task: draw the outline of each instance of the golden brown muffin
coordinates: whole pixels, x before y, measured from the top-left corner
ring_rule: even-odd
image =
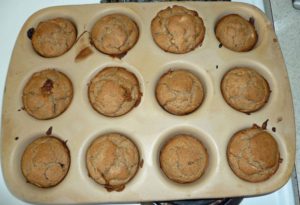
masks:
[[[125,15],[121,14],[111,14],[106,16],[105,16],[98,20],[93,27],[91,33],[91,38],[94,45],[98,50],[106,54],[113,55],[119,55],[124,54],[132,48],[136,43],[138,39],[139,35],[139,30],[136,24],[132,19]]]
[[[132,109],[139,104],[141,96],[140,88],[139,83],[135,75],[123,68],[119,67],[107,67],[98,73],[90,82],[88,92],[89,99],[91,104],[95,110],[104,115],[111,117],[115,117],[123,115],[127,113]]]
[[[172,138],[165,144],[160,153],[160,164],[161,168],[167,177],[173,181],[180,183],[190,183],[195,181],[203,175],[208,164],[208,155],[206,149],[199,140],[192,136],[184,134],[180,134]]]
[[[21,165],[21,169],[24,176],[28,182],[39,187],[46,188],[55,186],[61,182],[64,179],[68,172],[70,164],[70,156],[69,151],[65,143],[59,139],[55,137],[51,136],[45,136],[37,139],[27,146],[22,156]]]
[[[156,89],[156,96],[157,100],[161,106],[167,111],[172,114],[177,115],[183,115],[188,114],[196,110],[201,104],[203,100],[204,96],[204,91],[202,87],[201,81],[192,73],[186,70],[176,70],[174,71],[170,71],[166,73],[162,76],[157,84]]]
[[[269,98],[270,93],[270,89],[267,81],[258,73],[254,70],[249,68],[243,67],[239,67],[232,69],[225,74],[222,80],[221,85],[221,90],[224,98],[227,103],[233,108],[241,112],[250,113],[256,111],[260,109],[265,105]]]
[[[239,177],[244,180],[251,182],[259,182],[264,181],[271,177],[277,170],[279,166],[280,160],[280,155],[279,151],[278,146],[274,138],[267,132],[260,128],[254,127],[252,128],[244,129],[234,134],[229,143],[227,149],[227,154],[228,162],[233,172]]]
[[[70,20],[62,18],[51,19],[46,21],[40,22],[34,32],[32,38],[32,45],[36,52],[42,56],[47,57],[56,57],[61,55],[68,51],[72,47],[76,40],[77,35],[77,31],[75,26]]]
[[[234,51],[241,52],[248,51],[252,49],[255,45],[257,41],[257,34],[255,28],[250,22],[246,20],[242,17],[236,14],[231,14],[225,16],[219,20],[215,28],[215,33],[218,40],[227,48]]]
[[[116,133],[108,133],[110,134],[105,134],[97,138],[92,142],[87,151],[86,156],[86,163],[89,175],[94,181],[100,184],[105,186],[108,191],[122,191],[127,183],[135,176],[139,167],[139,154],[138,150],[136,146],[130,139],[123,135]]]
[[[205,32],[205,27],[202,18],[199,17],[196,11],[193,11],[181,6],[175,6],[167,8],[160,11],[152,21],[151,24],[151,28],[152,36],[155,42],[159,47],[165,51],[179,54],[186,53],[194,49],[201,44],[204,38]]]
[[[43,120],[55,118],[61,114],[67,109],[70,104],[72,100],[73,94],[73,89],[72,84],[68,77],[64,74],[60,72],[53,69],[47,69],[42,71],[34,73],[29,80],[25,86],[23,90],[23,94],[22,98],[24,107],[27,113],[34,117],[34,118]]]

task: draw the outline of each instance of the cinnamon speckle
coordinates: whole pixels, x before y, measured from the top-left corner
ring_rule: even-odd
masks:
[[[277,119],[277,123],[281,122],[283,119],[282,117],[278,117]]]
[[[275,38],[273,38],[273,42],[276,43],[279,41]]]

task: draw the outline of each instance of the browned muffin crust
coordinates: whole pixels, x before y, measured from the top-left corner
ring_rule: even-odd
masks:
[[[32,45],[35,51],[39,54],[44,57],[56,57],[61,55],[68,51],[72,47],[76,40],[77,35],[77,31],[75,26],[70,20],[62,18],[51,19],[46,21],[40,22],[34,32],[32,38]]]
[[[195,181],[203,175],[208,164],[208,155],[206,149],[199,140],[192,136],[184,134],[180,134],[173,137],[165,144],[160,153],[160,166],[166,176],[173,181],[180,183],[190,183]]]
[[[242,17],[236,14],[231,14],[223,17],[217,22],[215,29],[215,33],[218,40],[227,48],[234,51],[239,52],[243,52],[251,50],[255,45],[258,37],[254,26],[250,22],[246,20]]]
[[[227,156],[228,162],[233,172],[239,177],[244,180],[251,182],[259,182],[264,181],[270,178],[277,170],[279,166],[280,160],[280,155],[277,143],[270,133],[256,127],[245,129],[234,134],[229,143],[227,149]]]
[[[72,100],[73,94],[73,87],[71,82],[67,76],[61,72],[53,69],[47,69],[39,72],[34,73],[29,80],[25,86],[23,90],[23,94],[22,98],[24,107],[27,113],[33,117],[37,119],[43,120],[55,118],[61,114],[67,109],[70,104]]]
[[[169,71],[162,76],[157,84],[156,89],[156,97],[158,102],[161,106],[163,108],[170,113],[176,115],[185,115],[190,113],[196,110],[201,105],[204,98],[204,92],[201,81],[192,73],[186,70],[180,69],[179,70]]]
[[[91,104],[93,108],[101,114],[111,117],[115,117],[123,115],[127,113],[139,104],[141,96],[140,88],[138,80],[134,74],[121,67],[107,67],[98,73],[90,82],[88,92],[89,99]]]
[[[186,53],[191,51],[201,44],[204,39],[205,33],[205,27],[202,18],[199,17],[197,12],[188,9],[184,7],[175,5],[176,6],[166,8],[166,9],[160,11],[152,21],[151,24],[151,28],[152,36],[155,42],[159,47],[165,51],[179,54]]]
[[[138,39],[139,35],[139,30],[137,25],[132,19],[125,15],[121,14],[111,14],[106,16],[105,16],[98,20],[93,27],[91,32],[91,36],[92,42],[97,49],[103,53],[110,55],[119,55],[124,54],[132,48],[136,43]]]
[[[89,175],[94,181],[100,184],[105,186],[108,191],[122,191],[127,183],[134,177],[138,170],[139,166],[139,154],[138,150],[136,146],[130,139],[125,136],[118,133],[108,133],[110,134],[105,134],[97,138],[92,142],[87,151],[86,158],[86,162]]]
[[[254,112],[262,108],[267,102],[271,91],[270,90],[268,82],[258,73],[254,70],[250,68],[242,67],[237,67],[228,71],[224,76],[221,83],[221,88],[222,94],[226,102],[233,108],[241,112],[248,113]]]
[[[69,151],[65,143],[59,139],[55,137],[51,136],[45,136],[37,139],[27,146],[22,156],[21,167],[22,173],[28,182],[34,185],[42,188],[46,188],[55,186],[63,180],[67,174],[70,166],[70,156]]]

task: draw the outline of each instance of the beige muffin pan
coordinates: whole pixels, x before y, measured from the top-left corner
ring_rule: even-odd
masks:
[[[205,2],[166,2],[164,3],[147,3],[105,4],[54,7],[41,10],[34,14],[27,20],[19,34],[13,53],[7,77],[4,99],[2,122],[2,167],[5,180],[10,191],[17,197],[25,201],[35,203],[60,204],[108,202],[131,202],[207,198],[258,195],[271,192],[278,189],[287,182],[294,166],[295,152],[295,130],[292,98],[286,69],[277,39],[271,24],[263,13],[255,7],[243,3]],[[118,132],[127,136],[137,145],[140,155],[140,167],[135,176],[121,192],[109,192],[90,178],[87,171],[85,159],[87,148],[96,137],[109,132]],[[228,165],[226,154],[227,145],[232,135],[239,130],[250,127],[254,124],[261,125],[268,119],[267,131],[273,135],[279,146],[280,156],[282,160],[276,173],[266,181],[255,183],[247,182],[237,177]],[[90,80],[102,69],[110,66],[123,67],[136,75],[139,81],[142,94],[140,103],[127,114],[113,118],[104,116],[95,111],[90,104],[87,93]],[[71,158],[70,168],[64,180],[53,188],[39,188],[27,182],[21,171],[21,158],[26,146],[43,134],[52,126],[52,134],[66,142]],[[164,52],[153,41],[150,28],[151,22],[159,11],[172,5],[180,5],[197,12],[204,22],[206,29],[203,43],[194,50],[185,54],[175,54]],[[23,88],[32,74],[47,68],[54,68],[66,74],[72,82],[74,92],[72,102],[65,112],[52,120],[37,120],[23,110],[22,95]],[[179,184],[171,181],[164,175],[159,166],[159,152],[165,142],[171,137],[180,133],[191,134],[201,140],[207,150],[209,158],[207,167],[203,176],[197,181],[187,184]],[[172,69],[183,69],[189,70],[201,79],[205,93],[203,102],[197,110],[190,114],[182,116],[175,116],[162,109],[155,98],[155,87],[161,75]],[[220,86],[223,75],[230,69],[237,66],[247,66],[257,71],[268,81],[271,91],[270,98],[263,108],[249,115],[235,110],[225,103],[221,93]],[[93,25],[100,17],[113,13],[122,13],[132,18],[139,26],[139,38],[135,46],[122,58],[114,58],[100,52],[90,43],[90,32]],[[61,56],[53,58],[43,58],[33,50],[27,31],[31,28],[36,28],[38,22],[57,17],[64,17],[73,21],[77,29],[77,41],[70,50]],[[247,19],[253,18],[259,41],[251,51],[238,53],[221,46],[214,34],[214,28],[217,21],[225,15],[235,13]],[[75,57],[83,50],[86,56],[82,58]]]

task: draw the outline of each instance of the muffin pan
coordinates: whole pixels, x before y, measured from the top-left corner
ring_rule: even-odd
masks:
[[[286,69],[277,39],[271,24],[260,10],[248,4],[224,2],[165,2],[163,3],[147,3],[105,4],[54,7],[41,10],[31,16],[24,25],[17,39],[7,76],[2,117],[2,167],[5,180],[10,191],[18,198],[33,203],[62,204],[108,202],[130,202],[208,198],[256,195],[272,192],[285,184],[290,176],[294,165],[295,153],[295,131],[292,98]],[[85,159],[87,148],[96,137],[108,132],[119,132],[129,137],[138,147],[141,159],[139,171],[121,192],[109,192],[102,186],[94,182],[88,175]],[[267,130],[273,135],[278,144],[282,160],[276,173],[269,179],[263,182],[255,183],[246,182],[235,175],[229,167],[226,156],[227,145],[233,134],[254,124],[260,125],[268,119]],[[90,105],[87,92],[90,80],[102,69],[111,66],[123,67],[137,76],[142,94],[139,105],[123,116],[113,118],[104,116],[96,112]],[[69,172],[63,181],[55,187],[44,189],[27,183],[21,172],[21,157],[27,145],[44,134],[52,126],[52,135],[65,141],[70,151],[71,162]],[[201,46],[186,54],[174,54],[165,52],[158,47],[152,39],[150,27],[152,20],[159,11],[171,5],[180,5],[197,12],[204,22],[206,29],[204,40]],[[37,120],[26,113],[22,108],[22,91],[31,74],[51,67],[66,74],[72,80],[74,95],[71,103],[66,111],[56,118],[48,120]],[[208,150],[209,162],[204,174],[199,180],[188,184],[178,184],[170,180],[164,175],[159,166],[159,152],[165,142],[173,136],[181,133],[190,134],[198,138]],[[272,91],[268,102],[262,109],[249,115],[237,111],[227,105],[221,94],[220,85],[223,75],[230,69],[237,66],[246,66],[255,69],[267,80]],[[203,102],[199,108],[191,114],[180,116],[170,114],[161,108],[155,97],[155,87],[160,77],[170,69],[188,69],[201,79],[205,93]],[[132,18],[139,27],[139,38],[135,46],[122,58],[114,58],[100,52],[90,44],[90,31],[95,22],[101,17],[113,13],[122,13]],[[61,56],[53,58],[43,58],[33,50],[27,31],[37,26],[40,21],[58,17],[69,18],[75,25],[78,32],[76,42],[68,52]],[[240,53],[222,47],[215,36],[214,29],[216,22],[224,16],[233,13],[238,14],[248,19],[252,16],[258,35],[258,42],[251,51]]]

